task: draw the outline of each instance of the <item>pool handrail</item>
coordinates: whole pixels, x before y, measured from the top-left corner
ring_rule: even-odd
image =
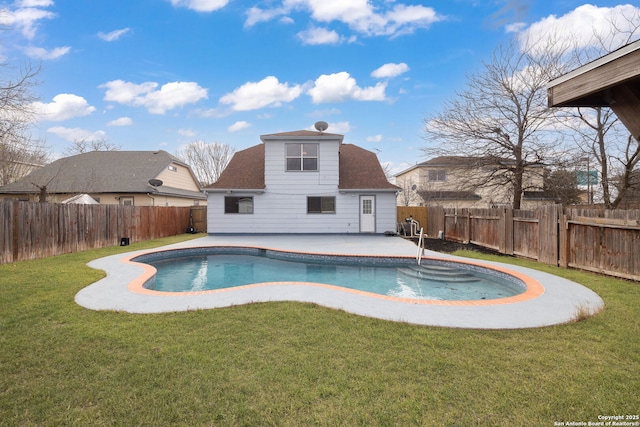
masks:
[[[416,256],[416,260],[418,265],[422,264],[421,263],[421,260],[424,253],[424,247],[423,249],[424,240],[424,236],[423,229],[421,226],[420,233],[418,244],[418,248]]]

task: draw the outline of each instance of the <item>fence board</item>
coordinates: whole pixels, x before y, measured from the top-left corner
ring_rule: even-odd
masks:
[[[397,206],[397,222],[400,223],[404,222],[406,218],[412,216],[415,221],[418,221],[420,227],[421,227],[428,233],[427,207],[407,206]]]
[[[119,244],[121,237],[127,237],[132,241],[145,240],[184,233],[189,225],[190,207],[158,207],[146,206],[140,207],[112,205],[89,205],[38,203],[11,201],[2,201],[0,205],[0,264],[5,263],[38,258]]]
[[[437,207],[428,207],[428,234],[434,236],[442,230],[446,239],[472,243],[497,250],[502,253],[534,259],[549,264],[581,269],[640,281],[640,210],[611,210],[584,208],[563,209],[561,205],[550,205],[534,210],[457,209]]]

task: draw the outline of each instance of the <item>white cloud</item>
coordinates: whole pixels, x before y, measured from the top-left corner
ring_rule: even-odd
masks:
[[[30,6],[28,7],[20,7],[14,10],[5,9],[0,11],[0,25],[5,26],[14,27],[20,31],[25,38],[29,39],[33,39],[36,33],[38,22],[44,19],[51,19],[55,17],[55,14],[49,11]],[[26,4],[45,5],[47,6],[54,3],[31,1],[27,1]]]
[[[64,139],[69,141],[82,140],[101,140],[105,139],[106,135],[105,131],[96,131],[94,132],[79,128],[68,128],[60,126],[55,127],[51,127],[46,131],[56,135]]]
[[[182,136],[190,137],[194,137],[198,134],[192,129],[178,129],[177,133]]]
[[[304,44],[311,45],[338,44],[343,40],[338,33],[332,30],[329,30],[325,28],[312,27],[304,31],[299,32],[297,36]]]
[[[313,20],[324,23],[339,22],[346,24],[354,31],[371,36],[408,34],[419,28],[425,28],[436,22],[445,19],[432,8],[420,5],[413,5],[395,4],[391,1],[383,2],[374,8],[369,0],[283,0],[282,5],[271,9],[262,9],[254,8],[248,13],[245,25],[250,26],[260,22],[267,21],[296,10],[305,10],[309,12]]]
[[[607,44],[609,49],[616,49],[626,42],[630,32],[637,30],[640,25],[640,8],[628,4],[615,6],[611,8],[605,7],[599,7],[589,4],[585,4],[562,16],[551,15],[529,26],[520,33],[521,44],[529,42],[537,43],[551,37],[557,40],[575,43],[575,48],[599,47],[602,39]],[[563,48],[563,43],[554,44]]]
[[[212,12],[220,9],[224,7],[228,4],[229,0],[170,0],[173,6],[184,7],[199,12]]]
[[[252,126],[250,122],[244,121],[238,121],[233,124],[227,128],[228,133],[229,132],[235,132],[248,128]]]
[[[108,33],[99,32],[98,37],[103,40],[109,42],[117,40],[123,35],[129,32],[131,28],[122,28],[124,29],[120,29],[112,31]]]
[[[367,137],[366,140],[368,142],[381,142],[383,138],[381,134],[377,134],[379,135],[371,136]]]
[[[341,122],[332,122],[328,123],[329,127],[328,125],[327,131],[333,133],[344,134],[348,133],[351,129],[351,125],[348,121],[345,121]]]
[[[114,127],[130,126],[133,124],[133,120],[131,118],[127,117],[121,117],[119,118],[111,121],[107,123],[107,126],[116,126]]]
[[[302,92],[302,86],[298,85],[289,86],[289,83],[280,83],[276,77],[269,76],[258,82],[248,82],[236,89],[231,93],[225,95],[220,98],[220,103],[225,104],[230,104],[232,109],[236,111],[246,111],[258,109],[269,106],[279,106],[284,102],[291,102],[300,96]]]
[[[22,7],[20,8],[31,7],[46,7],[51,6],[54,4],[53,0],[22,0],[16,2],[17,6]]]
[[[404,73],[410,69],[406,63],[387,63],[372,72],[371,76],[375,78],[390,78],[395,77]]]
[[[25,48],[25,53],[30,57],[45,60],[51,60],[56,59],[65,55],[69,52],[71,48],[67,46],[55,48],[51,50],[47,50],[43,48],[30,46],[30,47]]]
[[[202,88],[196,82],[174,82],[166,83],[156,90],[159,84],[155,82],[145,82],[141,84],[137,84],[120,80],[113,80],[98,87],[107,89],[103,100],[115,102],[126,105],[141,106],[145,108],[152,114],[163,114],[167,111],[190,104],[196,103],[200,100],[208,97],[207,89]]]
[[[34,111],[39,117],[40,120],[51,121],[62,121],[76,117],[80,117],[89,115],[95,111],[95,107],[89,105],[87,101],[82,97],[72,94],[57,94],[50,103],[35,102],[31,104]]]
[[[316,79],[312,88],[307,91],[307,94],[311,96],[314,104],[330,102],[342,102],[347,100],[366,101],[382,101],[386,99],[385,95],[386,83],[379,83],[371,87],[360,88],[357,84],[355,79],[346,72],[341,72],[327,75],[325,73]]]
[[[247,17],[244,26],[246,27],[250,27],[258,23],[263,22],[269,21],[287,12],[285,8],[269,9],[263,9],[256,7],[250,7],[246,13]]]

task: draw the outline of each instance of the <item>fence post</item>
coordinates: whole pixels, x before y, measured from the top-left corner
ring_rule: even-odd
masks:
[[[13,256],[12,262],[18,261],[19,251],[19,220],[18,222],[19,214],[19,201],[14,199],[12,209],[12,258]]]
[[[513,208],[504,208],[501,213],[500,217],[500,221],[504,223],[498,228],[503,231],[503,235],[500,244],[500,252],[509,255],[513,255],[514,251],[513,244],[513,232],[514,228],[513,213]]]
[[[560,215],[559,222],[559,231],[558,236],[559,244],[558,265],[563,268],[568,268],[569,258],[569,250],[570,246],[569,243],[569,222],[570,216],[564,213]]]

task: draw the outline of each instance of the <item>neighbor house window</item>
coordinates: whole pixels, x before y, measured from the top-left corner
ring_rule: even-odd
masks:
[[[307,213],[335,213],[335,197],[307,197]]]
[[[318,171],[318,143],[290,143],[286,145],[286,171]]]
[[[446,170],[429,170],[428,173],[428,180],[431,181],[446,181]]]
[[[225,214],[253,214],[253,197],[236,197],[230,196],[225,198]]]
[[[134,198],[132,197],[121,197],[120,200],[120,204],[122,205],[129,206],[133,206],[134,204]]]

